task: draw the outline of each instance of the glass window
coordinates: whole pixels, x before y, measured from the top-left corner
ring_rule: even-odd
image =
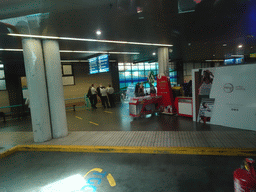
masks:
[[[5,80],[0,80],[0,90],[6,90],[6,84]]]
[[[126,84],[124,83],[120,83],[120,89],[127,87],[126,86]]]
[[[149,63],[145,63],[145,70],[150,70],[150,64]]]
[[[139,70],[144,70],[144,64],[143,63],[139,63],[138,68],[139,66]]]
[[[125,76],[124,72],[119,72],[119,81],[125,81]]]
[[[125,67],[125,71],[131,71],[131,65],[127,65],[126,63]]]
[[[118,66],[118,70],[120,71],[124,71],[124,66]]]
[[[5,77],[4,70],[0,70],[0,79],[4,79]]]
[[[134,71],[137,71],[139,69],[137,64],[133,64],[132,67],[133,72]]]
[[[155,70],[156,68],[156,67],[155,63],[152,63],[151,66],[151,70]]]

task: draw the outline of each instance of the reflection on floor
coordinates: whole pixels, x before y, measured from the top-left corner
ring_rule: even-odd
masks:
[[[81,191],[88,191],[107,192],[153,192],[160,191],[183,192],[199,192],[234,191],[233,173],[240,165],[244,157],[224,156],[209,156],[165,154],[158,155],[150,154],[108,154],[86,153],[34,152],[19,152],[1,160],[0,167],[1,172],[0,177],[0,186],[4,188],[9,192],[22,192],[27,191],[48,192],[59,191],[64,192]]]
[[[67,110],[67,119],[69,134],[70,135],[64,138],[54,139],[44,144],[73,145],[93,145],[132,146],[140,146],[173,147],[177,146],[186,147],[256,147],[256,132],[207,124],[196,123],[190,118],[176,116],[162,115],[149,115],[144,118],[133,118],[129,116],[129,105],[125,103],[113,108],[105,109],[101,108],[95,109],[90,109],[80,108],[75,111],[71,110]],[[21,119],[7,120],[6,123],[0,122],[0,142],[1,152],[13,146],[20,144],[30,144],[34,143],[33,139],[33,135],[30,116]]]

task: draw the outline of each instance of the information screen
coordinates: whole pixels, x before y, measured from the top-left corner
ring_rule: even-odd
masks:
[[[99,73],[98,62],[98,58],[96,57],[89,59],[89,70],[90,74],[92,74]]]
[[[99,72],[108,72],[109,70],[109,62],[108,55],[103,55],[98,57],[98,62]]]

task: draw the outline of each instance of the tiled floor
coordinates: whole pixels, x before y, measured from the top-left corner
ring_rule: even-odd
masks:
[[[212,125],[206,125],[193,122],[190,118],[179,117],[175,116],[168,116],[164,115],[148,117],[144,119],[134,119],[129,116],[127,104],[111,109],[106,110],[99,108],[97,110],[85,109],[80,109],[76,111],[71,110],[67,111],[67,118],[69,131],[69,135],[67,137],[55,139],[42,143],[34,143],[31,123],[30,118],[26,118],[13,120],[8,120],[6,124],[1,123],[0,128],[0,153],[14,146],[21,144],[65,145],[105,146],[138,146],[161,147],[208,147],[241,148],[256,148],[256,131],[248,131]]]

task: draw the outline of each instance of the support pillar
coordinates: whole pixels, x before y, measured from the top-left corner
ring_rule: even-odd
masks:
[[[43,46],[45,62],[46,74],[49,99],[50,107],[50,113],[51,117],[52,129],[53,138],[57,138],[67,136],[68,132],[66,114],[64,98],[63,84],[62,79],[62,73],[61,64],[58,41],[54,40],[43,40]]]
[[[32,127],[34,136],[34,142],[43,142],[51,139],[52,137],[50,118],[48,100],[46,84],[45,77],[45,73],[43,57],[41,41],[36,39],[25,38],[22,40],[23,48],[23,52],[27,81],[29,93],[29,104],[31,112],[32,123]]]
[[[160,75],[164,75],[168,77],[169,77],[169,65],[168,67],[169,59],[169,54],[168,47],[161,47],[159,48],[158,49],[158,57],[159,73]]]

